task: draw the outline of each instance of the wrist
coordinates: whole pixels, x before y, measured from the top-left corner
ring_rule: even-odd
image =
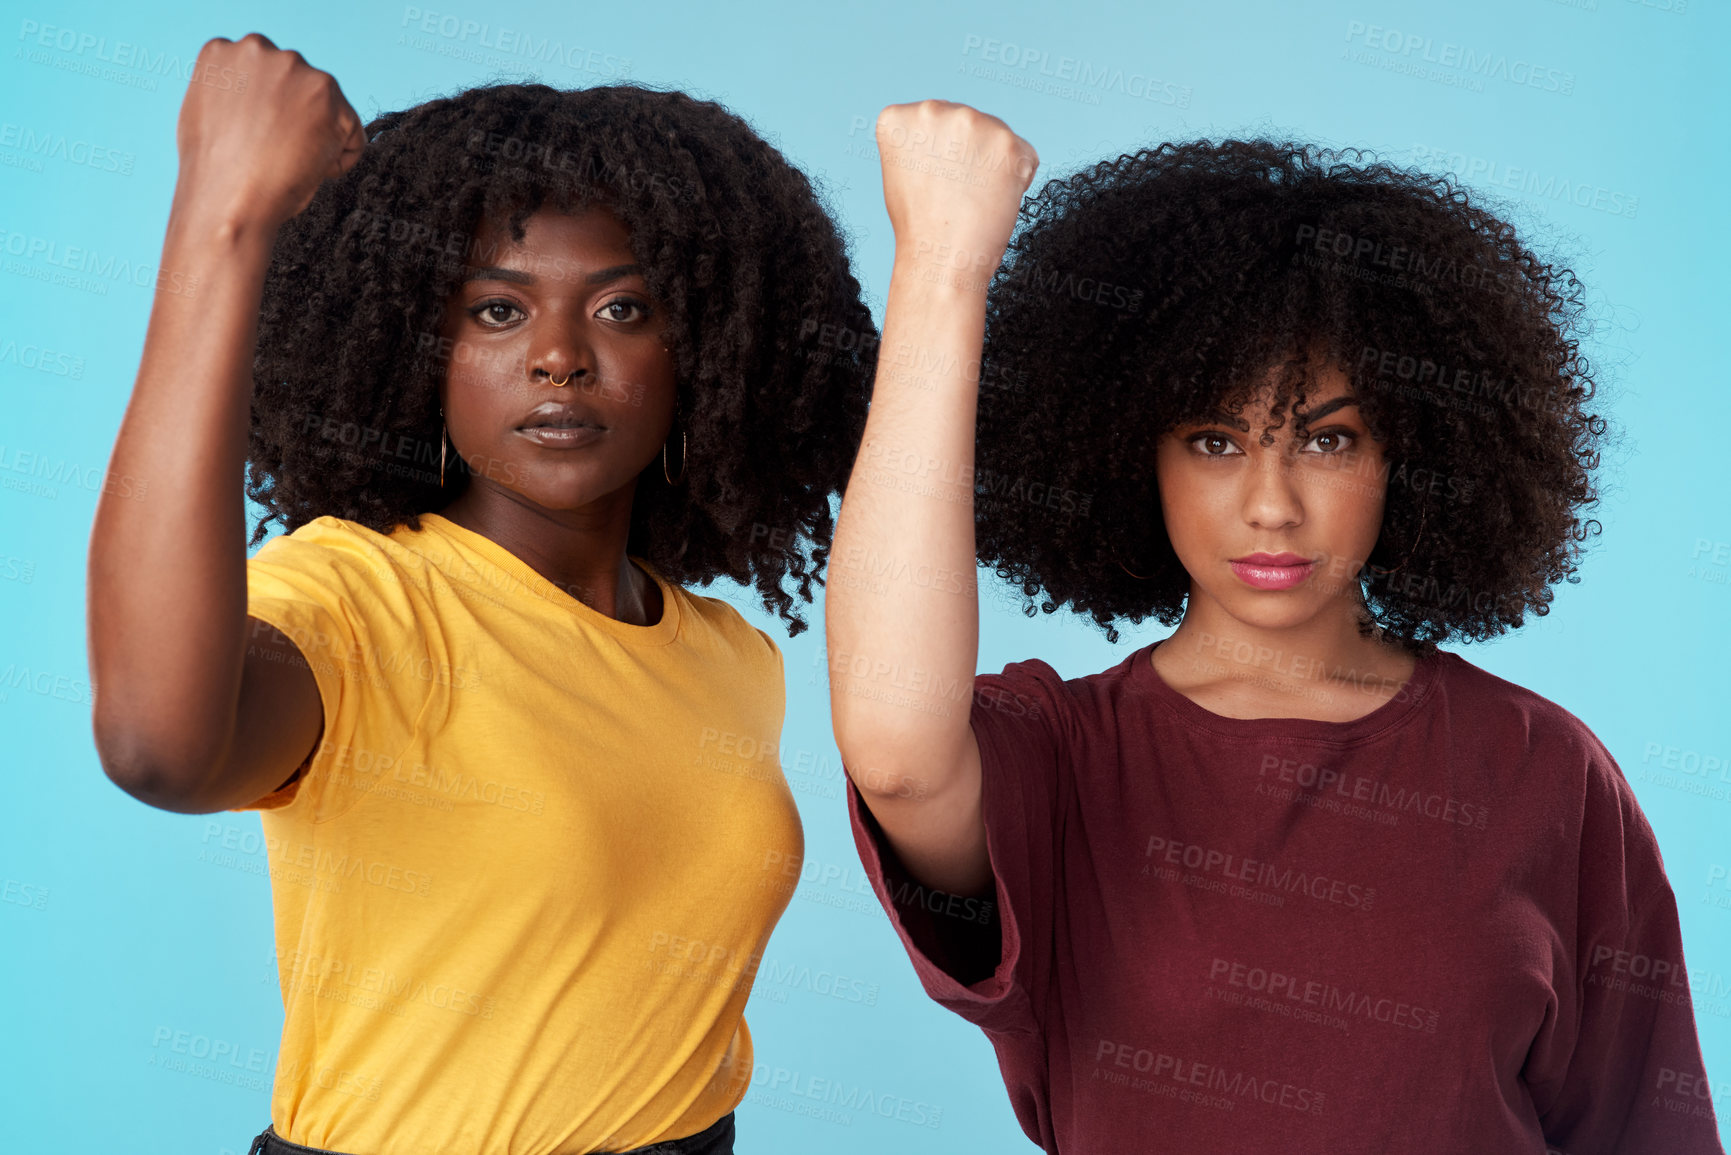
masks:
[[[952,299],[984,298],[998,262],[987,261],[964,250],[933,245],[909,246],[905,249],[898,244],[890,281],[891,290]]]
[[[260,208],[261,198],[242,190],[214,189],[197,180],[181,180],[176,187],[170,211],[169,233],[219,243],[227,247],[240,248],[261,246],[268,251],[284,219]]]

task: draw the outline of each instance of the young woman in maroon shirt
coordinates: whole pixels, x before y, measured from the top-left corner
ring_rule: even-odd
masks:
[[[1722,1151],[1694,1025],[1675,903],[1653,834],[1615,762],[1586,726],[1560,707],[1436,647],[1439,641],[1491,638],[1548,609],[1551,585],[1574,574],[1605,420],[1587,411],[1594,385],[1579,348],[1581,287],[1448,182],[1298,146],[1234,141],[1145,149],[1044,187],[1009,242],[1037,157],[1004,123],[961,105],[932,101],[886,108],[877,126],[896,249],[872,409],[838,524],[827,610],[833,719],[859,852],[929,994],[987,1031],[1023,1130],[1049,1152],[1632,1152],[1679,1155]],[[1177,629],[1106,672],[1067,681],[1038,659],[977,677],[976,556],[1029,595],[1028,613],[1071,606],[1104,627],[1153,616]]]

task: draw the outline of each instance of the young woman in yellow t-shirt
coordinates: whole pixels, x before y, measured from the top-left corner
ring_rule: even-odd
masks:
[[[178,122],[181,168],[164,245],[164,278],[110,469],[146,483],[103,494],[91,539],[89,617],[96,744],[108,777],[142,802],[183,813],[260,809],[272,886],[285,1017],[270,1120],[254,1151],[564,1155],[598,1151],[728,1152],[753,1058],[742,1011],[764,943],[789,898],[803,849],[797,813],[775,757],[784,704],[780,650],[725,602],[686,591],[722,576],[750,585],[796,634],[832,530],[830,509],[862,430],[876,336],[837,232],[805,177],[739,119],[715,104],[627,85],[568,91],[533,84],[477,87],[363,124],[331,78],[258,35],[204,46]],[[249,496],[288,529],[247,560],[237,479],[246,466]]]

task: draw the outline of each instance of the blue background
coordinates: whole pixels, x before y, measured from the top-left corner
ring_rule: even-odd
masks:
[[[0,1145],[9,1150],[241,1153],[269,1116],[268,1076],[281,1026],[266,877],[199,860],[225,837],[255,846],[256,815],[180,816],[145,808],[107,782],[92,751],[84,635],[84,562],[96,494],[137,367],[152,295],[122,272],[57,285],[43,242],[154,270],[175,176],[174,126],[187,64],[207,37],[260,30],[336,76],[363,117],[505,74],[576,87],[623,78],[680,86],[740,112],[825,186],[879,315],[892,255],[870,125],[883,104],[935,96],[997,113],[1041,152],[1043,179],[1146,141],[1276,131],[1458,172],[1495,194],[1534,241],[1574,266],[1589,287],[1598,323],[1590,347],[1620,439],[1605,460],[1604,533],[1549,617],[1465,657],[1560,703],[1588,722],[1620,762],[1657,834],[1680,909],[1703,1049],[1724,1117],[1731,1109],[1731,886],[1731,772],[1701,769],[1731,763],[1731,517],[1725,501],[1725,225],[1728,8],[1698,0],[1481,0],[1444,4],[1221,2],[1072,6],[880,2],[821,12],[808,3],[713,5],[405,4],[183,4],[171,13],[120,2],[8,4],[0,32],[0,697],[7,805],[0,809]],[[737,591],[715,588],[783,642],[790,688],[783,754],[807,828],[809,873],[769,945],[765,964],[819,968],[877,985],[871,1006],[760,977],[748,1013],[762,1065],[942,1109],[936,1129],[854,1110],[847,1120],[808,1117],[754,1086],[740,1113],[743,1152],[1027,1151],[984,1036],[927,999],[858,869],[828,723],[820,628],[792,641]],[[1128,631],[1117,647],[1074,618],[1024,619],[1012,594],[984,578],[981,669],[1039,654],[1069,677],[1104,669],[1161,630]],[[268,1056],[256,1087],[239,1086],[164,1067],[176,1032]],[[1538,66],[1558,91],[1424,63],[1423,39]],[[579,48],[571,68],[481,48],[461,21],[487,21]],[[1047,91],[1038,80],[1064,56],[1125,74],[1127,91]],[[95,146],[47,156],[25,148],[23,132]],[[171,63],[100,62],[122,40]]]

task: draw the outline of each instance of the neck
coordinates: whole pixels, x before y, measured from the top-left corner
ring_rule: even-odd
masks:
[[[651,624],[660,617],[660,591],[649,577],[631,563],[626,554],[632,501],[630,488],[573,510],[552,510],[533,504],[514,492],[495,488],[476,478],[462,495],[437,512],[451,521],[500,545],[575,599],[608,616],[632,624]]]
[[[1156,666],[1168,684],[1220,712],[1248,716],[1313,716],[1344,719],[1366,712],[1391,696],[1412,674],[1415,659],[1401,646],[1377,634],[1361,636],[1356,623],[1369,613],[1355,590],[1301,623],[1276,628],[1239,620],[1194,586],[1184,618],[1174,632],[1155,652]]]

